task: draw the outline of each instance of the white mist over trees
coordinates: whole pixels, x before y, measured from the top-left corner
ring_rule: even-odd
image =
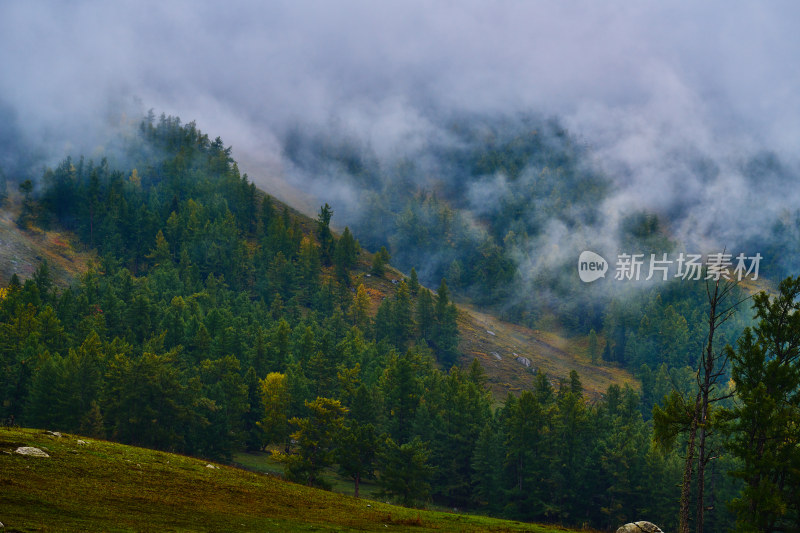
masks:
[[[561,258],[546,264],[551,269],[585,245],[614,243],[620,222],[641,210],[660,215],[678,241],[701,248],[758,245],[763,226],[781,225],[774,256],[796,233],[782,221],[794,215],[797,198],[790,184],[799,173],[794,141],[800,129],[800,74],[792,67],[800,41],[790,22],[797,7],[789,3],[733,6],[723,3],[630,6],[626,3],[460,3],[454,6],[416,2],[315,4],[313,10],[304,2],[214,4],[126,2],[107,4],[86,1],[45,6],[6,1],[0,9],[0,141],[0,160],[5,172],[39,174],[45,163],[55,166],[68,152],[100,157],[106,133],[151,109],[194,119],[201,128],[216,132],[235,147],[235,158],[257,185],[310,211],[327,200],[341,217],[361,205],[363,187],[330,163],[310,173],[296,172],[296,160],[286,154],[288,140],[296,131],[342,137],[382,168],[381,180],[392,180],[394,187],[434,191],[447,172],[430,146],[459,150],[463,141],[449,129],[448,116],[482,116],[497,122],[538,114],[555,117],[583,154],[579,164],[607,180],[610,188],[596,207],[600,223],[576,238],[574,228],[558,219],[548,220],[547,241],[521,244],[523,255],[559,246]],[[463,184],[456,179],[449,184],[468,216],[486,216],[514,177],[500,171]],[[408,177],[397,163],[411,156],[423,171]],[[541,267],[517,257],[522,272]]]

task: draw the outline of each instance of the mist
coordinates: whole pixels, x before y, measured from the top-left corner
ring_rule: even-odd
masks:
[[[465,142],[447,128],[453,116],[505,117],[516,125],[520,116],[536,116],[541,124],[554,117],[580,149],[582,170],[608,181],[609,191],[577,233],[563,220],[543,220],[543,236],[517,245],[519,268],[530,272],[576,258],[581,248],[618,249],[619,224],[632,213],[646,210],[663,218],[670,236],[701,253],[757,246],[761,235],[781,215],[798,209],[800,114],[800,72],[796,67],[800,38],[795,26],[800,10],[794,2],[749,3],[511,2],[231,2],[224,5],[208,2],[7,2],[0,4],[0,163],[10,176],[34,173],[70,154],[103,156],[107,137],[152,109],[190,122],[233,147],[233,156],[255,184],[313,215],[323,201],[334,206],[334,225],[357,224],[365,192],[396,179],[420,191],[448,187],[467,220],[480,233],[480,220],[515,192],[506,175],[495,175],[465,182],[435,159],[437,151],[461,148]],[[323,160],[300,167],[287,154],[287,141],[297,135],[350,142],[368,166],[360,182]],[[410,159],[417,169],[410,176],[396,170]]]

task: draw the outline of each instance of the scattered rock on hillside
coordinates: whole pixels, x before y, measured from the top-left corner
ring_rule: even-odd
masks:
[[[46,435],[57,438],[61,438],[62,437],[62,433],[58,432],[50,431],[49,430],[44,432]]]
[[[217,469],[219,469],[219,467],[215,465],[213,465],[209,463],[209,464],[206,465],[206,468]]]
[[[617,529],[616,533],[664,533],[661,529],[653,523],[645,521],[639,521],[637,522],[629,523],[624,525]]]
[[[498,360],[502,360],[502,356],[497,352],[491,352],[491,355],[495,357],[494,358]]]
[[[88,445],[88,442],[84,441],[85,440],[78,439],[77,441],[77,445],[82,446]]]
[[[47,453],[40,449],[35,447],[18,447],[14,452],[18,454],[36,457],[50,457]]]
[[[531,364],[531,360],[526,357],[520,356],[519,355],[516,359],[518,362],[527,368],[530,368],[532,363]]]

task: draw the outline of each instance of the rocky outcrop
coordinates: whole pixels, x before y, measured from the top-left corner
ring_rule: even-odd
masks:
[[[653,523],[645,521],[639,521],[637,522],[629,523],[624,525],[617,529],[616,533],[664,533],[661,529]]]

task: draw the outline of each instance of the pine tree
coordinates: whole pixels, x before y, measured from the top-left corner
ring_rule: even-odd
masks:
[[[339,440],[339,444],[336,455],[336,460],[339,465],[340,472],[352,479],[354,483],[354,494],[355,498],[360,498],[360,484],[363,479],[373,476],[379,444],[379,440],[374,427],[371,423],[363,424],[351,419],[344,427]]]
[[[44,303],[49,303],[53,301],[54,281],[47,260],[43,260],[34,272],[33,277],[34,282]]]
[[[503,434],[498,426],[489,422],[482,430],[476,442],[471,464],[473,472],[472,479],[474,486],[474,498],[479,505],[485,506],[491,512],[496,512],[501,508],[502,500],[502,477],[504,450]]]
[[[729,347],[727,352],[732,361],[732,378],[736,385],[737,405],[726,414],[729,421],[728,432],[731,438],[729,448],[742,465],[731,473],[745,484],[740,497],[733,501],[732,507],[737,514],[737,531],[800,531],[800,500],[798,496],[800,484],[800,392],[800,296],[800,277],[790,278],[780,283],[778,295],[772,299],[764,292],[753,297],[757,325],[744,331],[735,350]]]
[[[582,394],[582,387],[577,373],[573,370],[570,374],[570,382],[559,390],[556,401],[556,407],[553,419],[551,440],[554,444],[554,502],[559,509],[562,517],[567,521],[575,520],[581,514],[586,503],[583,497],[587,488],[583,485],[588,466],[586,459],[591,441],[590,416]]]
[[[548,504],[551,499],[551,487],[547,484],[552,478],[550,472],[551,452],[547,437],[550,431],[552,412],[552,397],[542,387],[536,394],[525,390],[518,400],[510,395],[503,408],[503,414],[506,455],[504,463],[506,494],[508,499],[507,508],[513,518],[530,519],[543,517]]]
[[[428,497],[431,487],[429,481],[434,469],[427,463],[430,453],[428,447],[418,436],[405,444],[397,444],[392,438],[387,438],[380,453],[381,474],[379,478],[379,484],[384,494],[395,496],[403,506],[411,506],[419,502],[424,502]]]
[[[328,487],[327,483],[320,477],[321,472],[333,463],[340,438],[344,425],[344,419],[347,409],[337,400],[319,397],[312,402],[305,401],[310,416],[302,418],[294,417],[289,422],[298,428],[291,436],[297,443],[297,453],[289,456],[285,459],[287,477],[298,482],[303,482],[309,486]]]
[[[353,237],[348,227],[346,227],[342,235],[335,244],[334,259],[334,264],[336,268],[336,273],[339,280],[347,286],[350,286],[350,281],[349,270],[353,268],[356,263],[359,246],[357,242]]]
[[[286,374],[271,372],[264,379],[260,380],[260,404],[264,407],[258,424],[266,444],[287,442],[289,434],[289,421],[288,416],[290,405],[289,383]]]
[[[398,286],[392,307],[393,338],[393,342],[396,347],[401,350],[405,349],[406,345],[410,340],[412,336],[414,328],[414,324],[412,314],[410,294],[405,281],[401,281]]]
[[[275,217],[275,211],[271,199],[268,195],[264,195],[261,205],[259,216],[259,229],[262,234],[266,233],[272,222]]]
[[[372,267],[371,271],[372,275],[379,277],[383,277],[385,273],[385,269],[390,260],[390,255],[385,246],[382,246],[380,250],[375,254],[373,258]]]
[[[398,356],[393,354],[382,378],[381,386],[385,400],[386,412],[386,427],[390,436],[396,443],[401,444],[408,442],[413,432],[413,421],[423,393],[421,380],[424,369],[418,353],[410,349],[407,353]]]
[[[417,273],[414,267],[412,267],[410,273],[409,280],[409,284],[408,282],[410,292],[412,296],[416,297],[418,294],[420,289],[420,285]]]
[[[446,282],[443,278],[437,293],[435,307],[435,324],[433,332],[433,346],[438,360],[443,366],[448,367],[456,363],[458,358],[458,343],[457,308],[449,300],[449,293]]]
[[[353,297],[353,302],[350,308],[350,314],[353,325],[363,329],[368,325],[369,319],[369,315],[370,299],[362,282],[356,290],[356,293]]]
[[[430,291],[422,287],[419,293],[416,309],[416,321],[420,338],[425,341],[434,341],[435,316],[434,302]]]
[[[79,431],[83,435],[99,439],[104,439],[106,436],[102,413],[98,404],[96,401],[92,401],[89,410],[81,420]]]
[[[265,438],[263,428],[258,424],[262,418],[265,408],[261,392],[260,383],[255,370],[252,366],[249,367],[244,379],[247,387],[247,409],[243,415],[242,420],[242,428],[245,435],[244,443],[246,451],[255,451],[259,450],[263,447]]]
[[[326,266],[330,266],[333,260],[334,244],[334,240],[333,235],[330,229],[330,223],[333,213],[332,209],[326,202],[320,209],[317,219],[317,235],[320,245],[322,263]]]

